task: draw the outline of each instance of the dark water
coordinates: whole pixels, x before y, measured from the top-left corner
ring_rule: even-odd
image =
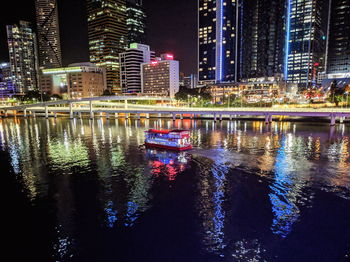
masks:
[[[150,127],[172,127],[172,120],[150,121],[117,120],[73,121],[62,119],[9,119],[0,121],[0,146],[2,198],[2,237],[5,241],[1,255],[3,261],[147,261],[173,262],[196,261],[205,262],[230,261],[350,261],[350,126],[340,125],[331,130],[327,124],[305,123],[275,123],[270,127],[261,122],[229,121],[215,124],[211,121],[176,121],[175,126],[191,129],[195,150],[185,153],[143,149],[143,131]],[[9,254],[12,259],[3,259]]]

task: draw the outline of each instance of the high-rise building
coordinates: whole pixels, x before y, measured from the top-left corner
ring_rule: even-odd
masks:
[[[316,84],[318,72],[322,67],[321,63],[324,61],[325,45],[325,35],[323,29],[324,17],[322,12],[324,12],[322,0],[288,0],[287,5],[286,38],[285,67],[284,69],[287,82],[297,85],[301,90]]]
[[[184,85],[187,89],[188,88],[192,89],[197,88],[198,81],[197,80],[197,76],[193,74],[192,74],[188,76],[185,76],[183,79],[183,87]]]
[[[36,36],[31,27],[30,22],[20,21],[18,25],[7,25],[7,33],[9,54],[11,70],[11,75],[13,79],[15,87],[16,93],[23,94],[29,91],[34,90],[38,88],[37,83],[37,71],[38,73],[37,57]]]
[[[238,1],[236,0],[198,0],[198,72],[199,82],[212,82],[230,82],[237,81],[239,74],[239,52],[240,40],[238,35],[239,31],[239,22],[241,14]]]
[[[134,43],[129,45],[131,47],[124,52],[120,54],[120,63],[121,67],[120,74],[122,89],[123,93],[141,93],[141,64],[149,62],[154,59],[154,52],[150,51],[150,47],[146,45]]]
[[[329,74],[337,74],[350,73],[350,0],[330,0],[329,11],[330,11],[328,29],[327,57],[327,65],[326,72]]]
[[[123,52],[127,48],[128,42],[128,32],[126,24],[126,0],[87,0],[88,24],[89,49],[90,53],[90,61],[100,67],[104,67],[106,70],[107,86],[110,91],[115,94],[122,92],[120,80],[120,73],[119,54]]]
[[[146,15],[142,4],[142,0],[126,0],[126,7],[127,17],[126,21],[128,32],[128,39],[129,43],[136,43],[145,44],[146,42]]]
[[[150,62],[141,64],[142,88],[142,93],[146,95],[157,96],[170,96],[172,99],[179,90],[179,62],[173,59],[173,55],[169,54],[162,54],[161,58],[157,58]]]
[[[241,38],[241,49],[240,78],[243,79],[265,77],[269,77],[283,73],[284,54],[285,42],[285,12],[286,0],[250,0],[241,2],[241,10],[242,14],[240,22]]]
[[[13,78],[11,75],[11,68],[10,63],[0,63],[0,99],[8,97],[15,94],[15,88]]]
[[[36,19],[38,36],[39,56],[39,63],[40,67],[45,68],[53,68],[62,66],[60,39],[59,25],[57,4],[56,0],[35,0],[36,12]]]
[[[40,83],[43,91],[51,95],[57,94],[72,99],[84,98],[88,97],[101,96],[106,88],[105,75],[105,69],[97,67],[91,63],[76,63],[64,68],[47,69],[43,69]]]

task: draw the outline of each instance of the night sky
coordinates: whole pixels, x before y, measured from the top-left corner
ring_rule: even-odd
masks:
[[[158,54],[165,52],[170,52],[174,54],[176,59],[180,61],[181,71],[187,74],[195,73],[197,60],[197,0],[144,0],[144,5],[148,17],[147,26],[148,26],[147,33],[148,43],[154,51]],[[88,48],[86,16],[85,7],[85,0],[58,0],[59,10],[60,28],[63,62],[65,66],[71,63],[77,62],[88,61]],[[12,0],[1,3],[0,30],[0,61],[8,61],[8,53],[6,39],[6,24],[10,24],[15,23],[20,20],[25,20],[35,22],[34,0]]]

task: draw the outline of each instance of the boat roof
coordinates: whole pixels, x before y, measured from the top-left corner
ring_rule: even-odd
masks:
[[[163,130],[152,129],[148,130],[148,132],[155,133],[163,134],[176,133],[188,132],[188,130],[177,130],[179,129],[173,130]]]

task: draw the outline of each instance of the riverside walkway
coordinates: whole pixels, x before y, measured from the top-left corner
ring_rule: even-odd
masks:
[[[91,120],[97,116],[109,118],[114,117],[123,117],[128,118],[133,117],[137,119],[155,117],[169,117],[173,119],[194,118],[209,117],[216,121],[226,118],[233,119],[234,117],[249,116],[255,116],[264,117],[266,124],[272,122],[273,116],[308,117],[312,117],[329,118],[331,127],[336,124],[337,118],[341,123],[346,118],[350,118],[350,109],[342,108],[322,108],[318,109],[308,108],[203,108],[181,107],[168,106],[136,105],[128,103],[128,101],[151,100],[170,102],[170,98],[158,97],[140,97],[115,96],[111,97],[99,97],[74,100],[67,100],[53,101],[35,104],[27,105],[0,107],[0,116],[3,117],[17,116],[30,117],[42,116],[47,118],[61,116],[68,116],[72,119],[76,117],[80,117],[88,116]],[[100,101],[118,101],[116,102],[102,102]]]

